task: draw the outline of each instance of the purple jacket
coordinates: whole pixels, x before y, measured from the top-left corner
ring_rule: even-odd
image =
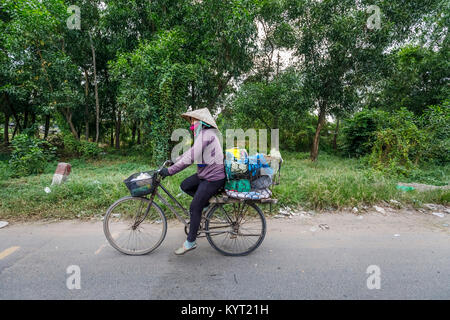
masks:
[[[225,174],[223,161],[224,157],[221,144],[216,134],[216,129],[208,128],[200,131],[197,137],[195,137],[193,146],[178,158],[175,164],[174,164],[168,168],[169,174],[172,175],[177,173],[194,163],[199,164],[206,164],[206,166],[198,166],[197,173],[199,178],[211,181],[216,181],[226,178]]]

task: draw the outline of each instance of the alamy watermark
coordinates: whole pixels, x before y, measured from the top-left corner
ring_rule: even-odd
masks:
[[[367,288],[370,290],[377,289],[381,289],[381,270],[379,266],[375,265],[371,265],[367,268],[366,273],[370,275],[367,279]]]
[[[69,30],[81,30],[81,11],[79,7],[75,5],[68,6],[67,13],[72,14],[66,21],[66,24]]]
[[[377,30],[381,29],[381,11],[379,7],[375,5],[370,5],[372,6],[369,6],[366,12],[370,14],[371,13],[373,12],[373,14],[368,18],[367,23],[367,28],[373,30],[371,29],[375,29]]]
[[[227,150],[235,147],[248,150],[249,156],[258,153],[268,154],[268,133],[266,129],[248,129],[245,131],[242,129],[227,129],[225,135],[225,140],[220,130],[214,129],[202,130],[194,140],[193,146],[191,148],[191,137],[190,132],[186,129],[180,128],[173,131],[171,138],[172,141],[179,141],[172,150],[171,155],[171,161],[176,162],[179,160],[188,164],[193,163],[200,164],[204,163],[209,164],[223,164],[223,158],[221,150]],[[279,129],[271,129],[270,135],[270,152],[279,152]],[[225,148],[222,147],[225,141]]]
[[[70,275],[67,279],[66,281],[66,285],[69,290],[80,289],[81,289],[81,271],[79,266],[77,265],[71,265],[67,267],[66,272],[66,273]]]

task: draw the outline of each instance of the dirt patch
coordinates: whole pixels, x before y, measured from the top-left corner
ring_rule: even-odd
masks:
[[[377,233],[381,232],[388,235],[393,238],[400,237],[405,233],[424,232],[442,232],[450,236],[450,213],[441,218],[434,215],[429,211],[422,212],[414,210],[406,209],[395,210],[387,208],[384,214],[375,210],[370,210],[362,215],[356,215],[350,212],[323,213],[314,215],[306,214],[302,214],[294,216],[286,216],[283,218],[269,218],[271,228],[279,229],[284,231],[289,230],[307,234],[320,234],[335,233],[344,235],[348,233]]]

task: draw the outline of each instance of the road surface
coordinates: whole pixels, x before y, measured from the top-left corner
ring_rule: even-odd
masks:
[[[182,225],[175,221],[170,222],[166,239],[156,251],[146,256],[125,256],[114,249],[105,241],[100,220],[12,224],[0,230],[0,299],[224,299],[228,300],[251,299],[450,299],[450,214],[440,217],[413,211],[402,210],[384,214],[373,212],[360,216],[349,213],[327,213],[312,215],[306,214],[289,218],[267,218],[268,230],[263,244],[253,253],[244,257],[225,257],[216,252],[203,237],[198,242],[198,248],[180,257],[172,253],[185,239]],[[67,270],[69,266],[78,266],[80,271],[80,289],[68,289],[66,281],[73,273],[73,269]],[[330,229],[318,227],[325,223]],[[372,277],[379,275],[379,282]]]

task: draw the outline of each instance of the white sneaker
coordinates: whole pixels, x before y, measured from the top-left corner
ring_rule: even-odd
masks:
[[[183,245],[179,248],[174,251],[175,254],[178,255],[183,255],[183,254],[196,248],[197,246],[197,244],[195,244],[190,248],[186,248],[183,242]]]

